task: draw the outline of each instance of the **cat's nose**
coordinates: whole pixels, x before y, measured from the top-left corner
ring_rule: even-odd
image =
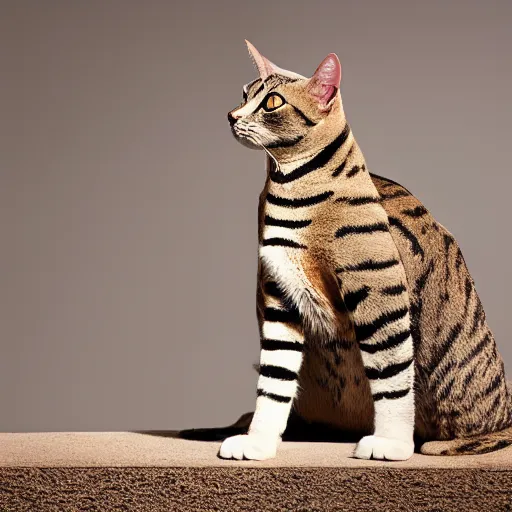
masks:
[[[237,118],[236,118],[233,116],[231,111],[227,113],[228,120],[231,126],[233,126],[236,122]]]

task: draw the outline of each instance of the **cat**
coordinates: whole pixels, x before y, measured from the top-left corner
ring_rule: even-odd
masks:
[[[413,455],[415,439],[420,439],[422,454],[445,455],[486,453],[512,444],[512,404],[501,359],[465,261],[454,238],[407,189],[393,181],[371,173],[346,119],[340,93],[341,65],[336,54],[328,54],[310,79],[280,68],[261,55],[249,41],[248,49],[260,76],[243,87],[243,103],[227,114],[233,135],[247,147],[264,150],[267,156],[267,178],[259,203],[259,244],[257,306],[261,340],[261,350],[256,405],[247,433],[225,439],[218,454],[223,458],[264,460],[275,456],[292,408],[301,419],[361,434],[353,456],[364,459],[406,460]]]

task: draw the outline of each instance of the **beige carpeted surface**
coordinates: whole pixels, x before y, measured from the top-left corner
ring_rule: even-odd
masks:
[[[406,462],[363,461],[351,458],[353,443],[283,442],[276,460],[262,462],[242,461],[224,461],[216,457],[220,442],[193,441],[175,438],[174,433],[54,433],[0,434],[0,511],[60,511],[186,511],[190,510],[249,511],[387,511],[403,510],[440,511],[512,511],[512,447],[485,455],[457,457],[429,457],[418,454]]]

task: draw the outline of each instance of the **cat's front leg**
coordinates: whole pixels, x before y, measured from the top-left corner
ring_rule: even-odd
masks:
[[[409,301],[404,269],[397,256],[391,253],[388,257],[378,260],[367,260],[360,264],[348,266],[339,271],[343,299],[352,317],[356,336],[373,397],[375,410],[373,435],[362,438],[355,449],[354,457],[365,459],[405,460],[411,457],[414,451],[413,433],[415,416],[414,409],[414,362],[413,345],[410,328]]]
[[[234,436],[226,439],[221,445],[219,456],[223,458],[262,460],[275,457],[277,449],[281,441],[281,436],[286,427],[293,400],[297,391],[297,379],[303,356],[304,338],[298,313],[284,305],[281,294],[275,283],[266,283],[263,299],[263,316],[260,330],[262,334],[259,375],[257,390],[256,406],[253,418],[247,434]]]

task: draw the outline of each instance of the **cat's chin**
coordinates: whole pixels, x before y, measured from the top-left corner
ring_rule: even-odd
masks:
[[[233,135],[238,142],[244,146],[250,149],[257,150],[262,150],[263,148],[259,145],[256,144],[248,139],[233,132]]]
[[[239,139],[239,142],[246,147],[250,149],[257,150],[262,150],[263,148],[261,146],[257,145],[246,139]]]

